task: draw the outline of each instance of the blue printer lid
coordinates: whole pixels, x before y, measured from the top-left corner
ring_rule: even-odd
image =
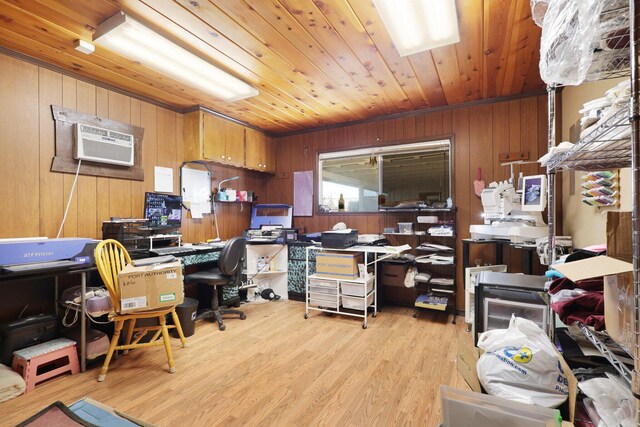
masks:
[[[292,206],[285,204],[257,204],[252,206],[250,229],[259,229],[264,225],[277,225],[282,226],[282,228],[292,228]]]

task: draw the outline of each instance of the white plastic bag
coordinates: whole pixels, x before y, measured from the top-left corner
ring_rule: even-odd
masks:
[[[478,346],[486,352],[478,360],[477,371],[480,382],[488,394],[524,403],[548,407],[557,407],[565,401],[568,395],[568,381],[565,376],[554,348],[546,334],[533,321],[513,316],[508,329],[487,331],[479,336]]]
[[[621,382],[620,378],[607,373],[607,378],[595,378],[582,382],[578,384],[580,388],[588,397],[592,398],[598,414],[607,426],[616,426],[631,427],[635,425],[635,400],[629,389]]]

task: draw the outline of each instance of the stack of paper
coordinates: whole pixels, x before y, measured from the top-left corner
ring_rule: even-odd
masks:
[[[432,227],[428,229],[428,233],[432,236],[453,236],[453,228],[450,226],[438,226],[436,227]]]
[[[445,286],[451,286],[455,283],[453,278],[432,278],[431,280],[431,284]]]
[[[449,265],[453,264],[454,260],[454,256],[447,256],[439,255],[433,254],[435,255],[430,255],[416,258],[415,261],[418,263],[430,264],[439,265]]]
[[[453,248],[444,245],[440,245],[432,243],[422,243],[417,249],[421,250],[437,252],[453,251]]]

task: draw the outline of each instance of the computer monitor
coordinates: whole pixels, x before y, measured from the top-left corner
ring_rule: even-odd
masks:
[[[177,228],[181,227],[182,205],[180,196],[149,192],[145,192],[144,218],[148,220],[150,227]]]
[[[523,178],[522,193],[521,197],[522,201],[521,207],[522,211],[543,211],[546,206],[546,175],[535,175],[533,176],[527,176]]]

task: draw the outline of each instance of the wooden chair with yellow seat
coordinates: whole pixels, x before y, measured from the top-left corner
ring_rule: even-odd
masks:
[[[102,368],[98,377],[98,381],[104,381],[114,351],[123,350],[125,354],[131,349],[155,346],[164,344],[168,360],[170,373],[175,373],[175,365],[171,350],[168,329],[176,328],[183,347],[187,344],[175,310],[175,305],[147,311],[123,314],[120,313],[120,298],[118,282],[118,275],[124,266],[132,261],[127,251],[121,243],[112,239],[107,239],[100,242],[95,248],[95,260],[100,275],[109,293],[113,309],[109,317],[115,322],[115,330]],[[148,318],[157,318],[160,324],[156,326],[150,326],[136,327],[136,320]],[[118,344],[123,327],[126,321],[130,321],[126,338],[123,345]],[[150,341],[145,343],[139,341],[150,331],[155,331]],[[174,325],[166,325],[165,316],[170,313],[173,319]],[[137,337],[131,342],[135,332]]]

